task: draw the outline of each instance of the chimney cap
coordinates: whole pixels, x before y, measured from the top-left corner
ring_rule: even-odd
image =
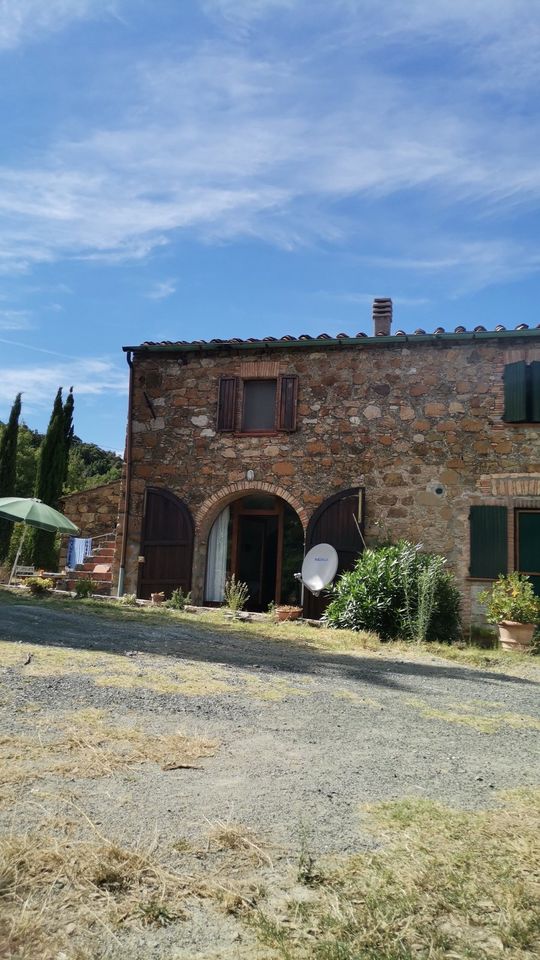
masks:
[[[374,325],[374,336],[390,336],[391,331],[393,307],[391,298],[374,298],[372,308],[372,317]]]

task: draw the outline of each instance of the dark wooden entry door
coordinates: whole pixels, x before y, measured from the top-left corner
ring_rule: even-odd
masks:
[[[342,491],[326,500],[315,512],[308,525],[306,541],[306,551],[320,543],[329,543],[337,550],[339,562],[337,576],[346,571],[352,569],[356,560],[363,550],[364,516],[364,490],[358,487]],[[322,594],[317,598],[304,588],[304,616],[313,619],[320,619],[329,602],[329,597]]]
[[[517,561],[517,570],[529,576],[533,584],[535,592],[540,597],[540,511],[528,510],[517,510],[517,535],[516,539]]]
[[[158,488],[147,488],[146,493],[141,549],[141,555],[144,559],[139,568],[138,596],[147,600],[152,593],[163,591],[168,598],[174,589],[181,587],[185,594],[191,587],[194,525],[190,512],[186,504],[169,491]]]
[[[279,515],[259,516],[246,514],[238,516],[237,578],[248,585],[249,597],[246,604],[246,610],[266,611],[270,602],[275,600],[277,563],[278,533],[280,519]]]

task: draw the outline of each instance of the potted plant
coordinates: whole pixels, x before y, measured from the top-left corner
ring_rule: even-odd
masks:
[[[501,647],[506,650],[526,651],[530,649],[536,626],[540,620],[540,600],[535,596],[531,580],[526,576],[515,572],[508,575],[501,575],[490,590],[481,591],[477,599],[486,605],[487,621],[498,625]]]
[[[278,621],[296,620],[300,618],[302,614],[302,608],[297,606],[287,605],[276,605],[274,608],[274,615]]]

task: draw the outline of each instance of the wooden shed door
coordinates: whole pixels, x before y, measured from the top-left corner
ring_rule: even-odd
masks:
[[[329,543],[337,550],[339,561],[337,576],[353,568],[354,564],[363,549],[364,515],[364,489],[356,487],[341,492],[329,498],[316,510],[309,523],[306,540],[306,552],[318,543]],[[320,619],[329,601],[328,597],[323,594],[317,597],[304,588],[304,616],[313,619]]]
[[[172,493],[166,490],[157,488],[147,488],[146,492],[141,551],[144,561],[140,563],[139,573],[138,596],[147,600],[152,593],[163,591],[168,598],[174,589],[181,587],[184,592],[190,591],[193,550],[193,521],[188,507]]]

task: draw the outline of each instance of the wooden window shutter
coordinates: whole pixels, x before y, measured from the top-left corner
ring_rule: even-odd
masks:
[[[288,375],[279,377],[278,384],[278,393],[277,402],[278,406],[277,415],[277,430],[291,432],[296,430],[297,408],[298,376],[292,375]]]
[[[237,377],[220,377],[217,420],[217,430],[221,432],[233,432],[235,428],[236,406]]]
[[[505,366],[504,371],[504,396],[505,402],[503,419],[508,422],[515,422],[526,421],[527,417],[527,367],[525,361],[519,361]]]
[[[530,364],[530,396],[531,402],[530,417],[532,422],[540,422],[540,361],[535,361]]]
[[[472,506],[470,510],[469,518],[470,524],[470,563],[469,572],[472,577],[495,579],[501,574],[507,574],[507,508],[503,506]]]

